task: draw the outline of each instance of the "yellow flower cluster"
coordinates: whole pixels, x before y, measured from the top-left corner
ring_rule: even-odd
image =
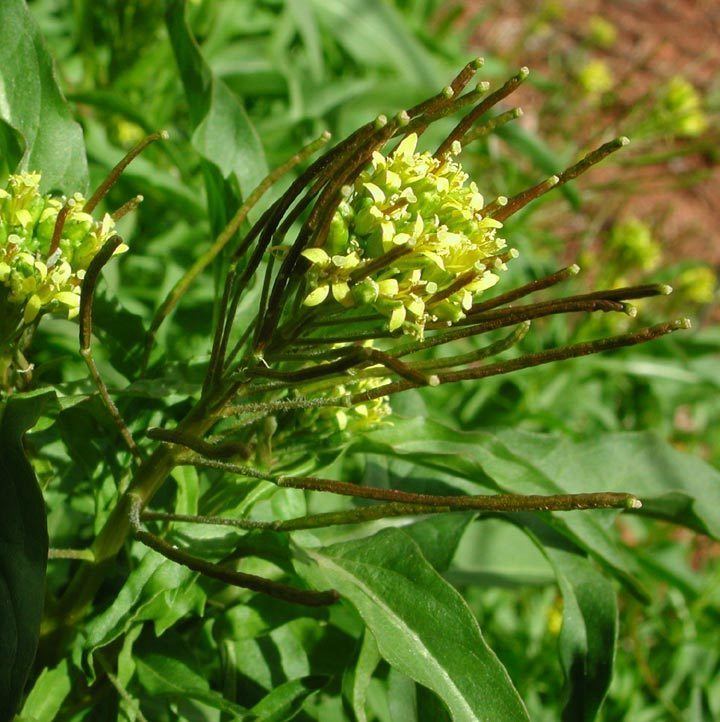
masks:
[[[659,90],[658,101],[654,110],[655,116],[655,122],[663,132],[672,133],[679,136],[692,137],[699,135],[708,128],[708,119],[703,107],[703,100],[694,86],[687,80],[681,76],[674,76]]]
[[[435,158],[428,152],[416,152],[417,134],[409,134],[389,157],[374,153],[370,167],[362,172],[353,186],[344,189],[345,197],[335,214],[324,246],[306,249],[302,254],[312,264],[307,277],[309,291],[304,300],[305,305],[338,304],[345,307],[369,307],[386,318],[389,330],[401,329],[410,335],[422,336],[427,320],[453,322],[462,319],[478,294],[494,285],[499,279],[496,272],[506,268],[505,262],[516,255],[515,251],[500,252],[506,248],[505,240],[496,235],[502,224],[483,211],[485,203],[474,182],[467,184],[468,176],[454,157],[461,150],[457,142],[447,157]]]
[[[640,269],[644,271],[654,270],[660,263],[662,254],[661,247],[658,242],[653,236],[651,228],[637,218],[630,217],[614,225],[609,235],[607,248],[611,252],[614,262],[622,269]]]
[[[605,61],[599,59],[595,59],[588,62],[579,69],[577,76],[578,82],[585,93],[590,96],[600,96],[610,91],[613,87],[615,81],[611,69]]]
[[[114,221],[106,214],[100,223],[83,210],[86,201],[79,193],[67,200],[40,194],[40,175],[34,172],[10,176],[5,189],[0,188],[0,286],[4,287],[3,302],[10,305],[10,313],[19,312],[23,324],[31,323],[41,311],[65,311],[70,319],[79,312],[81,280],[92,259],[114,230]],[[58,246],[52,253],[50,248],[58,215],[66,202],[69,207]],[[127,250],[127,246],[121,245],[117,252]]]
[[[321,407],[302,411],[297,424],[306,431],[310,430],[314,433],[327,435],[340,432],[349,435],[373,429],[383,424],[391,423],[387,419],[392,413],[388,397],[384,396],[367,402],[347,407]],[[386,377],[372,377],[367,379],[349,380],[319,394],[316,398],[341,398],[348,395],[372,390],[388,383],[390,379]]]

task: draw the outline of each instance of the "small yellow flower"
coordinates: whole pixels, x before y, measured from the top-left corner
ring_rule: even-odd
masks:
[[[10,176],[6,188],[0,190],[0,283],[8,288],[7,301],[21,313],[22,324],[32,323],[41,312],[64,311],[70,319],[78,314],[81,282],[86,269],[102,246],[114,232],[114,221],[107,213],[100,222],[84,211],[85,199],[79,193],[66,200],[42,195],[39,190],[41,177],[39,173],[25,173]],[[57,250],[51,252],[51,244],[58,215],[66,202],[69,208]],[[120,245],[115,253],[126,251],[128,246]]]
[[[369,168],[360,174],[353,187],[344,189],[344,199],[335,214],[324,247],[306,249],[302,254],[311,265],[307,276],[308,284],[304,304],[312,307],[334,302],[346,306],[370,306],[386,318],[388,330],[422,336],[427,320],[457,320],[463,317],[477,295],[494,284],[499,277],[490,271],[506,268],[497,256],[506,246],[504,239],[496,236],[503,224],[482,212],[485,200],[452,155],[460,151],[459,143],[454,145],[450,156],[443,159],[434,158],[430,153],[417,151],[418,135],[411,133],[401,141],[391,155],[373,154]],[[451,287],[439,300],[432,297]],[[460,276],[467,281],[454,286]]]
[[[579,70],[577,77],[579,83],[584,92],[590,96],[600,96],[611,90],[614,84],[614,78],[612,72],[606,62],[602,60],[597,59],[590,61]]]

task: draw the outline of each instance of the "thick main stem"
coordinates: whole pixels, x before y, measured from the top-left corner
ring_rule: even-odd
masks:
[[[83,615],[87,606],[91,603],[107,574],[112,569],[113,560],[122,548],[131,531],[129,513],[134,499],[141,498],[143,507],[150,502],[176,465],[183,452],[181,448],[164,443],[139,466],[127,491],[121,496],[92,545],[94,564],[83,563],[59,601],[53,617],[44,621],[43,635],[63,626],[69,627]],[[205,433],[215,420],[214,416],[205,413],[204,405],[198,404],[179,426],[183,431],[198,437]]]

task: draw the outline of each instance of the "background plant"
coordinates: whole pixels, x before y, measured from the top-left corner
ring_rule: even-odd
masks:
[[[145,204],[122,221],[121,231],[134,251],[104,270],[108,290],[99,289],[95,309],[97,364],[134,433],[185,415],[206,364],[208,331],[216,297],[209,267],[158,333],[146,379],[134,382],[155,310],[236,209],[238,191],[247,194],[263,175],[330,126],[337,138],[374,115],[407,107],[440,88],[464,61],[433,49],[423,10],[409,9],[410,33],[393,7],[380,2],[369,12],[333,3],[295,15],[291,4],[257,4],[250,17],[222,2],[191,6],[193,24],[214,75],[194,56],[176,12],[166,41],[163,14],[138,4],[116,8],[94,4],[74,15],[35,3],[66,87],[83,123],[94,187],[132,142],[160,127],[170,127],[173,139],[134,162],[108,198],[109,210],[142,192]],[[324,613],[302,612],[194,579],[194,575],[135,546],[103,588],[64,661],[41,656],[37,668],[47,667],[22,713],[39,719],[137,715],[137,702],[148,718],[232,715],[274,690],[257,715],[290,715],[306,697],[301,717],[344,720],[364,707],[380,719],[442,718],[442,710],[427,689],[382,663],[350,606]],[[627,474],[611,482],[643,496],[648,511],[675,518],[705,533],[718,533],[711,510],[716,478],[710,468],[669,449],[650,436],[614,432],[652,427],[703,448],[712,438],[667,427],[679,406],[702,420],[713,404],[713,329],[678,345],[673,341],[627,356],[491,380],[466,389],[413,391],[395,411],[409,420],[309,462],[314,469],[331,463],[323,474],[419,492],[476,491],[485,488],[517,491],[594,490],[612,487],[605,475],[608,457]],[[569,544],[529,517],[520,527],[452,515],[370,537],[384,566],[400,548],[425,569],[433,565],[462,589],[531,710],[531,718],[558,718],[563,674],[551,651],[563,611],[590,609],[572,584],[585,579],[605,602],[603,619],[591,631],[613,637],[615,589],[598,568],[642,597],[642,590],[670,580],[679,638],[710,647],[713,602],[704,577],[692,576],[680,553],[690,540],[668,544],[660,534],[652,554],[653,528],[634,518],[622,527],[639,549],[630,553],[602,523],[578,521]],[[127,482],[128,456],[76,353],[77,326],[48,318],[33,341],[34,384],[52,384],[60,393],[60,404],[42,392],[27,398],[33,413],[44,400],[46,416],[26,440],[48,503],[52,546],[82,548],[92,538]],[[267,500],[253,485],[228,489],[211,473],[182,469],[158,503],[179,513],[214,512],[242,518],[251,505],[262,519],[280,519],[327,510],[324,499],[284,489]],[[651,685],[652,674],[638,681],[636,660],[624,667],[620,667],[606,714],[666,715],[668,709],[716,710],[711,657],[702,671],[669,662],[665,669],[694,669]],[[562,170],[522,131],[511,155],[480,139],[471,168],[497,193],[519,191],[533,178]],[[221,555],[228,549],[272,558],[242,562],[244,571],[292,573],[289,547],[261,537],[176,525],[182,544]],[[581,690],[604,687],[609,645],[593,642],[586,627],[566,624],[559,636],[565,665],[581,656],[594,662],[568,684],[572,710],[595,706]],[[522,256],[508,266],[508,282],[515,285],[556,270],[543,248],[548,229],[526,214],[506,229],[507,237],[524,239]],[[524,340],[523,353],[621,328],[607,329],[555,320]],[[13,170],[29,131],[13,117],[6,156]],[[48,584],[52,595],[63,588],[75,562],[52,560]],[[643,607],[622,591],[624,639],[638,638],[631,622]],[[17,445],[17,429],[33,423],[5,412],[7,444]],[[428,398],[435,421],[470,432],[465,438],[424,420]],[[266,161],[235,94],[239,93],[269,155]],[[348,33],[342,14],[363,18],[364,33]],[[55,181],[48,188],[84,190],[82,172],[66,185]],[[527,567],[519,553],[509,560],[503,549],[516,548],[527,538]],[[487,429],[522,426],[551,436]],[[338,540],[335,532],[317,532],[323,546]],[[451,126],[441,125],[427,143],[438,142]],[[328,104],[313,105],[314,92],[332,96]],[[502,64],[487,62],[484,77],[493,77]],[[54,164],[45,158],[35,166],[52,175]],[[641,631],[653,639],[654,615]],[[664,648],[669,654],[693,648],[683,644]],[[558,579],[565,607],[558,599],[553,580]],[[220,254],[215,279],[225,275]],[[487,590],[489,583],[514,590]],[[174,62],[180,56],[181,86]],[[577,549],[590,550],[592,564]],[[245,52],[250,70],[237,59]]]

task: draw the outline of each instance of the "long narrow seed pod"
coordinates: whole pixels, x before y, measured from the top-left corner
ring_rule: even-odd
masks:
[[[419,341],[409,343],[392,350],[395,356],[400,357],[466,338],[548,316],[569,313],[601,311],[606,312],[624,312],[621,303],[604,299],[566,303],[563,298],[552,302],[498,310],[497,315],[480,319],[470,318],[456,324],[454,328]]]
[[[250,194],[212,244],[193,264],[176,284],[158,309],[151,324],[149,334],[155,335],[160,326],[173,310],[195,280],[229,244],[245,221],[248,215],[270,188],[295,167],[316,152],[327,143],[331,134],[327,131],[268,174]]]
[[[339,360],[324,364],[315,364],[306,368],[292,371],[267,368],[260,366],[245,370],[246,375],[252,378],[256,377],[282,380],[292,382],[312,380],[348,370],[357,365],[362,357],[362,347],[355,347],[354,352]]]
[[[510,122],[522,116],[523,112],[521,108],[517,107],[500,114],[482,124],[470,129],[463,138],[461,143],[464,147],[477,140],[486,136]]]
[[[583,294],[579,294],[545,302],[541,305],[555,304],[559,302],[572,303],[602,300],[618,302],[664,295],[669,295],[673,288],[665,284],[646,284],[637,286],[612,289],[600,290]],[[473,323],[480,319],[495,318],[500,314],[536,306],[538,304],[512,307],[507,309],[501,308],[497,310],[499,306],[505,305],[507,301],[500,303],[501,297],[496,298],[486,304],[477,304],[468,311],[466,322]],[[540,281],[545,281],[553,277],[549,277]],[[538,290],[537,286],[532,290]]]
[[[647,342],[678,330],[690,328],[690,321],[686,318],[642,329],[637,332],[610,337],[590,342],[585,342],[523,356],[507,361],[470,369],[438,374],[440,384],[466,380],[474,380],[509,373],[531,367],[640,344]],[[371,390],[355,393],[352,398],[353,405],[370,401],[377,398],[401,392],[417,386],[404,380],[389,383]]]
[[[48,252],[48,258],[52,258],[59,248],[60,243],[67,216],[76,204],[76,201],[72,198],[66,200],[57,215]]]
[[[335,164],[342,159],[342,154],[352,148],[368,133],[375,129],[378,119],[359,128],[349,137],[327,152],[313,163],[292,183],[288,189],[263,215],[246,236],[233,254],[233,261],[236,265],[257,238],[257,245],[237,281],[233,278],[226,278],[224,294],[228,299],[218,319],[213,341],[213,357],[215,364],[208,369],[205,385],[206,389],[216,382],[218,371],[225,366],[225,354],[236,312],[245,287],[258,268],[267,249],[274,238],[279,225],[286,212],[299,197],[308,184],[318,179],[314,187],[319,188],[325,183]],[[309,203],[311,196],[308,192],[300,205]]]
[[[602,298],[593,298],[589,299],[569,297],[549,301],[502,308],[475,314],[464,320],[469,324],[473,324],[504,319],[509,320],[512,324],[552,315],[577,312],[611,311],[622,312],[623,308],[620,302],[612,299]]]
[[[203,560],[185,551],[142,529],[140,518],[140,502],[138,498],[131,512],[131,526],[136,539],[167,558],[205,576],[219,580],[227,584],[260,592],[285,601],[310,606],[325,606],[338,602],[339,595],[333,590],[321,592],[305,590],[250,574],[229,569],[223,566]]]
[[[296,410],[328,407],[349,408],[351,398],[347,395],[335,398],[308,398],[304,397],[275,401],[248,403],[237,405],[227,405],[222,412],[222,417],[260,413],[265,414],[273,414]]]
[[[454,500],[453,505],[444,505],[435,502],[432,506],[418,503],[396,502],[366,506],[347,510],[321,513],[282,520],[266,521],[199,515],[177,514],[153,511],[144,511],[141,516],[143,521],[175,522],[223,526],[245,530],[264,530],[278,532],[289,532],[308,529],[357,524],[396,517],[467,511],[514,513],[532,511],[566,511],[584,509],[604,509],[611,508],[629,510],[641,508],[641,501],[632,494],[602,492],[588,495],[580,494],[529,497],[520,495],[486,495],[482,497],[446,497]],[[355,490],[366,488],[353,485]]]
[[[507,203],[493,213],[493,218],[500,221],[504,220],[526,206],[532,201],[540,197],[560,184],[560,176],[553,175],[548,178],[508,199]]]
[[[111,171],[106,178],[95,191],[85,204],[84,209],[85,213],[91,214],[100,202],[107,194],[112,187],[118,180],[128,165],[152,143],[159,140],[166,140],[170,137],[167,131],[161,131],[148,135],[132,148],[119,162]]]
[[[464,354],[460,354],[448,357],[415,362],[408,364],[410,368],[421,371],[429,371],[436,372],[440,369],[467,365],[502,353],[520,342],[527,334],[531,325],[531,321],[524,321],[506,337],[479,349],[474,350]]]
[[[114,235],[105,243],[90,263],[82,283],[79,316],[79,337],[80,353],[86,364],[103,402],[124,441],[134,457],[141,461],[143,457],[119,411],[112,399],[96,365],[92,351],[93,305],[95,289],[102,269],[111,258],[123,241],[120,236]]]
[[[499,295],[486,301],[474,304],[470,312],[479,312],[489,310],[507,304],[531,294],[553,286],[578,274],[580,270],[579,265],[573,264],[549,275],[520,286],[508,292]]]
[[[568,511],[582,509],[617,508],[624,509],[639,508],[639,500],[631,494],[610,492],[552,495],[517,495],[507,494],[442,496],[363,486],[356,484],[309,476],[305,477],[282,476],[274,480],[278,486],[325,492],[359,498],[453,508],[457,505],[462,505],[464,509],[475,509],[485,511],[510,512],[535,511]]]
[[[149,428],[145,434],[148,438],[182,446],[210,458],[228,458],[240,456],[245,459],[249,458],[250,452],[245,443],[232,441],[221,443],[212,443],[182,431],[159,428]]]
[[[412,129],[408,128],[404,134],[411,132],[422,135],[433,120],[453,108],[453,100],[457,99],[460,94],[484,63],[484,58],[476,58],[468,63],[452,81],[437,95],[407,110],[410,118],[415,120]],[[482,89],[486,89],[485,84]]]
[[[505,207],[498,210],[494,215],[497,220],[504,221],[531,201],[555,187],[559,187],[576,178],[607,157],[629,143],[629,138],[621,137],[604,144],[584,157],[577,163],[569,167],[558,176],[552,176],[558,180],[549,186],[538,185],[524,191],[511,198]]]
[[[130,213],[137,209],[144,200],[144,195],[136,195],[114,211],[111,215],[112,219],[117,222]]]
[[[529,69],[523,66],[517,74],[510,79],[500,88],[492,93],[461,120],[436,150],[435,156],[441,158],[447,154],[456,140],[461,142],[466,134],[479,118],[491,108],[514,91],[529,75]]]
[[[374,349],[367,347],[362,347],[363,355],[372,362],[382,365],[386,369],[394,373],[401,377],[420,386],[428,385],[433,386],[437,385],[438,381],[436,376],[423,374],[418,368],[406,364],[390,354]]]
[[[216,331],[217,352],[222,364],[214,370],[222,367],[235,313],[245,285],[258,268],[267,249],[275,236],[275,232],[285,213],[307,185],[319,176],[323,181],[323,185],[330,178],[336,165],[342,162],[346,155],[351,154],[377,131],[378,127],[386,124],[386,119],[382,116],[363,126],[316,161],[292,183],[288,190],[271,208],[261,229],[256,226],[249,234],[253,241],[257,235],[258,241],[255,250],[241,276],[227,312],[220,317]],[[246,238],[240,248],[249,248],[249,242]],[[271,295],[271,306],[274,301]]]

